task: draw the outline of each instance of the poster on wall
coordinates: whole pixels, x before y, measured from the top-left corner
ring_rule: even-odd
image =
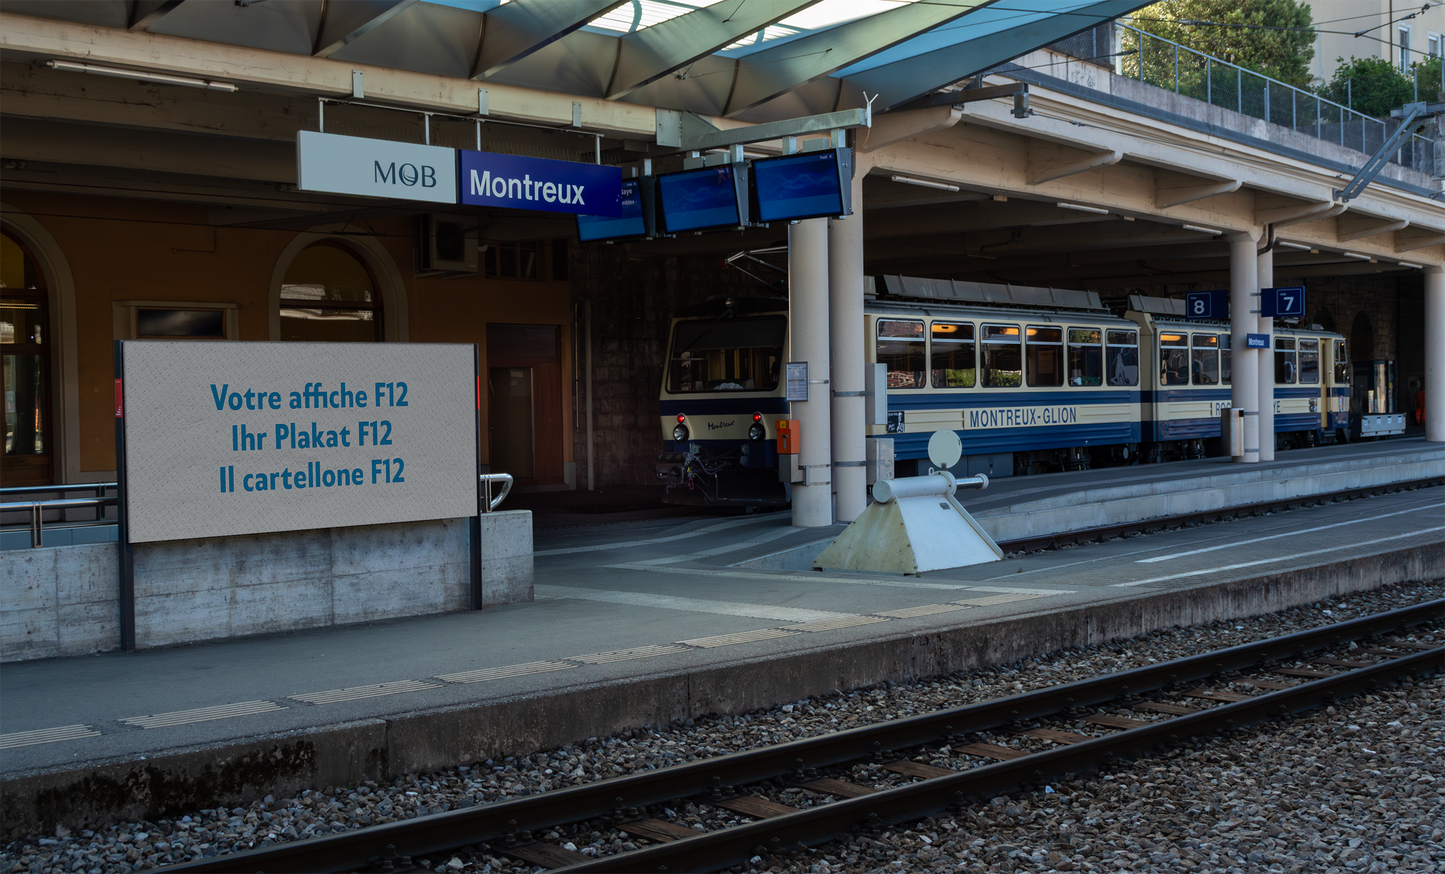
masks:
[[[138,543],[467,517],[478,514],[478,395],[476,346],[465,344],[409,344],[126,341],[120,344],[116,415],[123,420],[119,462],[123,465],[129,542]]]

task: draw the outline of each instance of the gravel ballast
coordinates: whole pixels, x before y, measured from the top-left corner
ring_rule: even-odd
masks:
[[[756,860],[759,870],[814,872],[973,871],[1445,871],[1445,679],[1436,674],[1282,722],[1272,722],[1119,766],[1109,773],[1050,783],[1045,791],[995,800],[931,820],[861,833],[827,847]],[[43,836],[10,843],[0,850],[0,872],[116,872],[137,870],[510,798],[1023,692],[1349,619],[1445,596],[1445,580],[1399,585],[1256,618],[1163,632],[1012,665],[822,696],[762,711],[635,730],[545,751],[441,772],[264,800],[243,808],[198,810],[179,818]],[[426,868],[459,872],[528,872],[539,869],[476,848],[417,861]],[[599,825],[533,836],[591,855],[646,845]],[[745,820],[729,811],[686,803],[646,814],[709,830]],[[796,807],[823,802],[806,792],[788,789],[762,793]],[[913,758],[959,768],[965,760],[939,749]],[[884,785],[897,777],[864,767],[852,776]]]

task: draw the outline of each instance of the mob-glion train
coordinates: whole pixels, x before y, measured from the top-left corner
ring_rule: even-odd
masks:
[[[868,277],[865,298],[865,355],[886,384],[886,420],[867,425],[870,482],[891,459],[896,477],[926,473],[928,437],[941,428],[956,431],[964,453],[954,473],[994,477],[1191,458],[1220,453],[1221,411],[1230,406],[1231,352],[1229,322],[1185,320],[1182,301],[1132,296],[1122,318],[1109,312],[1096,293],[893,276]],[[831,437],[796,433],[790,423],[786,386],[787,300],[774,297],[718,299],[678,313],[673,321],[659,405],[665,449],[656,468],[670,502],[780,507],[790,499],[789,453],[802,441]],[[1275,432],[1282,447],[1348,439],[1349,365],[1342,336],[1317,329],[1275,325]]]

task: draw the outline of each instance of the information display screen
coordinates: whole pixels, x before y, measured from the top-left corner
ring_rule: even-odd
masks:
[[[739,226],[745,223],[745,214],[739,199],[736,170],[731,164],[657,176],[658,200],[661,211],[660,220],[665,231],[670,233]]]
[[[578,237],[582,242],[645,237],[649,235],[645,219],[641,179],[624,179],[622,183],[620,202],[621,214],[615,217],[588,215],[577,215]]]
[[[778,222],[830,216],[840,216],[848,213],[843,187],[846,183],[840,170],[840,150],[831,149],[826,151],[805,153],[755,160],[753,164],[757,210],[756,220],[762,222]]]

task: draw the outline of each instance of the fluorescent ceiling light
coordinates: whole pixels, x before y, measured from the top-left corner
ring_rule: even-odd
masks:
[[[1109,214],[1109,210],[1101,208],[1093,207],[1065,202],[1057,202],[1057,206],[1061,208],[1085,212],[1094,214],[1105,215]]]
[[[1423,265],[1407,262],[1398,262],[1399,266],[1410,269],[1423,269]]]
[[[1223,233],[1221,230],[1189,224],[1182,225],[1183,229],[1214,235],[1219,235]]]
[[[1296,250],[1305,251],[1311,251],[1311,247],[1306,245],[1280,240],[1276,242],[1280,246]]]
[[[1367,261],[1372,261],[1374,260],[1371,256],[1364,254],[1345,251],[1347,252],[1342,252],[1343,256],[1350,258]]]
[[[960,190],[959,186],[951,184],[919,179],[908,177],[894,175],[890,177],[893,182],[895,182],[929,188],[956,192]]]
[[[64,71],[82,72],[127,79],[229,92],[238,91],[237,85],[209,80],[132,70],[122,68],[60,60],[50,60],[45,63],[49,68]]]

